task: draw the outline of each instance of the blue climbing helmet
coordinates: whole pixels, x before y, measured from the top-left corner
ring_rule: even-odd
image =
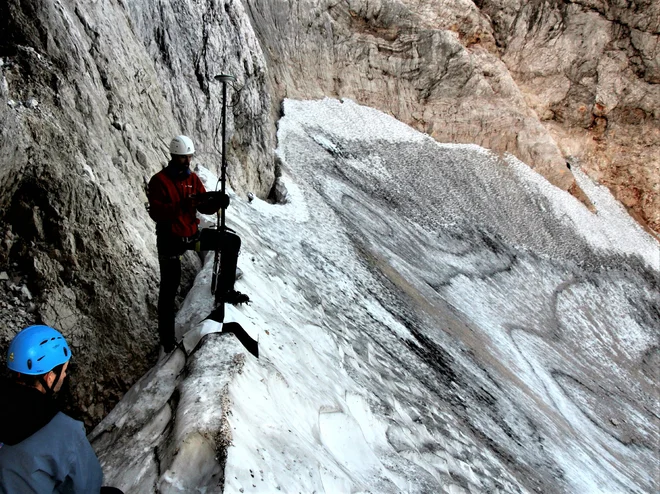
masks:
[[[47,373],[56,367],[69,361],[71,357],[71,352],[66,341],[60,332],[48,326],[42,325],[34,325],[26,328],[17,334],[9,345],[7,359],[7,367],[14,372],[30,375],[41,375]]]

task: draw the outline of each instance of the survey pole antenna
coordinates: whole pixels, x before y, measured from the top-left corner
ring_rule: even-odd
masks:
[[[226,181],[227,160],[226,153],[226,124],[227,102],[227,84],[235,81],[235,77],[227,74],[215,75],[215,80],[222,83],[222,114],[221,118],[222,124],[222,153],[221,176],[221,192],[225,195]],[[224,232],[225,228],[225,209],[220,209],[220,218],[219,229]]]
[[[246,350],[259,359],[258,340],[254,340],[242,327],[238,322],[229,322],[225,323],[224,319],[225,315],[225,302],[223,298],[219,297],[219,293],[217,285],[219,282],[219,258],[221,254],[220,249],[216,249],[213,268],[211,290],[215,297],[216,304],[214,309],[207,318],[222,324],[222,333],[233,333]],[[225,188],[226,182],[227,161],[226,152],[226,122],[227,100],[227,84],[235,82],[235,77],[227,74],[221,74],[214,77],[215,80],[223,84],[222,116],[222,146],[221,189],[222,195],[226,194]],[[220,217],[217,227],[220,235],[224,235],[228,229],[225,225],[225,211],[222,207],[218,213]]]
[[[227,95],[227,84],[232,83],[235,79],[232,75],[221,74],[214,77],[216,81],[221,82],[223,87],[222,96],[221,130],[222,138],[222,151],[221,174],[220,178],[222,195],[226,194],[226,180],[227,168],[226,145],[226,125]],[[220,249],[216,248],[214,258],[211,287],[212,294],[218,297],[218,290],[220,262]],[[226,229],[225,220],[225,209],[221,207],[217,214],[217,229],[220,235],[224,235]],[[224,308],[224,303],[220,305]]]

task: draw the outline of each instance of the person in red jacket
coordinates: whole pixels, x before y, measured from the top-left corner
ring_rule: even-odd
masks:
[[[161,343],[166,353],[173,350],[176,343],[174,326],[175,316],[175,300],[181,277],[181,256],[187,250],[199,250],[200,234],[198,226],[199,220],[196,213],[213,214],[229,205],[229,198],[219,192],[207,193],[200,179],[190,168],[192,157],[195,151],[193,142],[189,137],[181,135],[171,140],[170,149],[171,159],[165,168],[152,177],[148,186],[149,214],[156,223],[157,247],[160,270],[160,282],[158,308],[158,328]],[[221,272],[219,280],[220,300],[234,304],[249,302],[249,297],[234,290],[238,254],[241,242],[240,237],[227,231],[221,234],[221,245],[201,245],[201,250],[221,249]]]

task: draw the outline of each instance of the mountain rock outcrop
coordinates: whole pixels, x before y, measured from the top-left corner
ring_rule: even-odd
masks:
[[[566,163],[583,167],[593,178],[608,186],[642,224],[660,232],[660,76],[659,4],[650,0],[622,1],[544,1],[524,2],[508,0],[454,1],[388,0],[372,1],[295,0],[273,3],[266,0],[245,0],[269,64],[273,94],[293,98],[346,97],[388,113],[443,142],[476,143],[500,153],[508,152],[523,160],[556,185],[581,197]]]
[[[240,193],[252,191],[260,197],[284,197],[286,193],[276,182],[275,133],[282,98],[345,97],[384,111],[443,142],[476,143],[500,153],[512,153],[558,186],[580,194],[566,161],[580,166],[612,189],[619,199],[656,232],[660,229],[658,189],[660,143],[658,5],[650,0],[623,1],[407,0],[303,0],[99,1],[87,0],[7,0],[0,7],[0,270],[25,281],[35,307],[18,319],[57,325],[71,341],[80,364],[73,390],[88,423],[96,423],[154,359],[157,341],[154,319],[158,269],[152,223],[145,209],[144,182],[168,160],[168,139],[182,132],[194,137],[198,151],[195,159],[217,173],[221,155],[221,85],[212,81],[215,75],[228,72],[238,79],[230,89],[227,136],[230,184]],[[20,327],[12,321],[0,330],[0,342],[5,343]],[[186,261],[189,280],[198,265],[193,255]]]
[[[516,2],[497,0],[483,0],[480,4],[482,12],[490,16],[502,58],[530,108],[536,113],[567,159],[578,162],[590,176],[610,189],[638,220],[656,232],[660,232],[660,3],[650,0],[620,1],[601,1],[579,0],[556,2]]]
[[[233,101],[228,123],[231,149],[230,180],[235,187],[267,195],[273,179],[272,140],[264,130],[270,107],[268,92],[264,86],[265,64],[240,2],[205,2],[203,6],[179,2],[8,1],[0,6],[0,191],[0,219],[4,233],[0,259],[12,277],[23,275],[37,305],[31,320],[57,326],[70,341],[79,367],[72,377],[73,398],[89,424],[100,420],[127,388],[153,363],[157,349],[155,321],[158,274],[153,226],[145,208],[144,181],[168,162],[168,141],[179,132],[193,135],[199,151],[196,159],[217,171],[222,144],[220,132],[221,86],[212,80],[215,73],[234,73],[241,90]],[[21,327],[2,325],[2,342],[7,342]],[[194,274],[194,255],[188,262],[188,279]]]
[[[510,152],[533,166],[555,184],[565,189],[570,188],[574,181],[556,144],[528,105],[498,54],[493,31],[488,20],[471,1],[431,2],[385,0],[380,2],[309,0],[272,3],[265,0],[248,0],[249,12],[269,63],[274,94],[278,97],[309,99],[326,96],[345,97],[386,112],[443,142],[476,143],[499,152]]]

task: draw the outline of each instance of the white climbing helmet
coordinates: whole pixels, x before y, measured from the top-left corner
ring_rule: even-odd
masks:
[[[184,135],[179,135],[172,139],[169,148],[170,154],[175,155],[192,155],[195,151],[193,141],[188,137]]]

